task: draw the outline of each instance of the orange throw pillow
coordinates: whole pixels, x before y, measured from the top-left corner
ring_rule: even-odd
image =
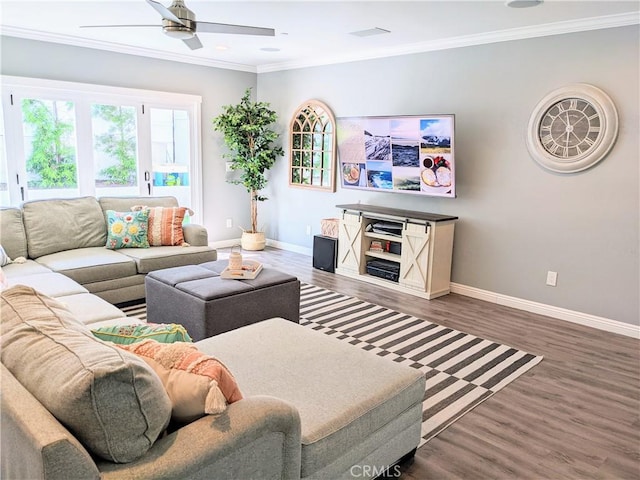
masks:
[[[145,209],[149,209],[148,226],[148,240],[150,246],[189,246],[184,240],[182,225],[186,212],[193,216],[193,211],[185,207],[158,207],[136,206],[131,208],[134,211]]]
[[[243,397],[234,377],[224,364],[218,360],[199,351],[193,343],[177,342],[165,344],[151,339],[136,343],[117,346],[141,357],[159,376],[172,403],[172,418],[178,422],[189,422],[205,415],[222,413],[226,409],[226,405],[242,399]]]

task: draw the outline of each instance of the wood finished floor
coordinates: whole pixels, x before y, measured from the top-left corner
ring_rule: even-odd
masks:
[[[402,465],[402,480],[458,479],[640,479],[640,341],[567,322],[454,294],[429,301],[311,268],[311,257],[268,247],[264,252],[243,254],[295,275],[302,281],[349,295],[465,332],[544,356],[541,363],[466,415],[417,451],[414,460]],[[220,249],[220,258],[226,258],[228,250]]]

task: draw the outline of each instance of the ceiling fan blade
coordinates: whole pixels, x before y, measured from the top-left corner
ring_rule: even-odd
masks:
[[[183,42],[192,50],[194,50],[202,48],[203,46],[200,40],[197,36],[198,35],[194,35],[194,36],[188,39],[184,39]]]
[[[147,3],[153,8],[165,19],[181,25],[184,25],[183,21],[181,20],[163,5],[155,0],[146,0]]]
[[[248,26],[206,22],[196,21],[196,27],[198,32],[212,33],[235,34],[254,35],[271,36],[275,36],[275,30],[271,28],[267,28]]]

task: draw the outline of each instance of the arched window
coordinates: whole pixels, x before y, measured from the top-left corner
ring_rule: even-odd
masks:
[[[295,112],[290,124],[290,161],[289,184],[292,186],[335,191],[335,119],[330,109],[324,103],[314,100],[309,100],[301,105]]]

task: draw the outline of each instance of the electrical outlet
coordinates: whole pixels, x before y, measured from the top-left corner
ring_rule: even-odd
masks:
[[[225,170],[226,172],[230,172],[233,171],[232,167],[232,163],[230,162],[225,162]]]
[[[233,222],[232,218],[227,218],[226,221],[226,228],[232,228],[233,226]]]
[[[306,235],[309,236],[311,235],[311,227],[312,226],[308,225],[306,227]]]
[[[547,274],[546,285],[555,287],[557,284],[557,280],[558,272],[548,271]]]

